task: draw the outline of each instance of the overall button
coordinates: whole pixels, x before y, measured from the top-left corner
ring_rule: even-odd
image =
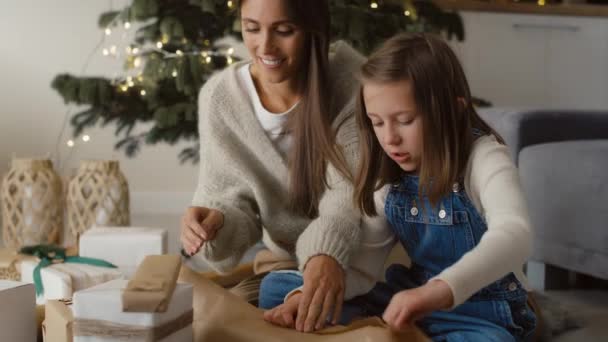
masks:
[[[511,282],[508,286],[509,291],[513,291],[517,290],[517,284],[515,282]]]
[[[417,216],[419,212],[417,208],[416,207],[412,207],[410,211],[411,215],[413,216]]]
[[[440,209],[438,216],[442,219],[444,219],[446,216],[446,211],[442,209],[441,211]]]
[[[458,182],[457,182],[453,184],[452,189],[453,192],[456,193],[460,191],[460,186]]]

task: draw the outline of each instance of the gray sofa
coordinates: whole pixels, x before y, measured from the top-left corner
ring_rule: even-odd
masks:
[[[555,110],[511,110],[491,108],[480,110],[480,115],[503,136],[519,169],[521,180],[527,199],[535,235],[533,255],[527,267],[527,274],[533,288],[540,291],[541,306],[546,314],[548,328],[545,337],[557,341],[608,341],[608,263],[608,112]],[[600,289],[577,289],[581,277],[591,278]]]

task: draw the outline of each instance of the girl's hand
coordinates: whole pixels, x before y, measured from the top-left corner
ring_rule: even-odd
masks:
[[[302,293],[302,298],[299,304],[296,321],[296,330],[306,332],[311,332],[315,330],[319,330],[323,328],[330,313],[332,313],[332,323],[336,324],[341,314],[345,287],[345,275],[343,270],[339,263],[332,257],[325,255],[319,255],[309,259],[303,274],[304,282]]]
[[[383,319],[393,330],[400,331],[404,330],[415,321],[434,311],[450,308],[453,304],[453,295],[451,290],[445,281],[438,280],[433,280],[422,286],[414,289],[401,291],[394,295],[383,315]]]
[[[184,251],[190,255],[197,254],[204,242],[213,240],[215,237],[218,230],[223,226],[224,218],[223,213],[217,210],[203,207],[189,207],[181,220],[181,231],[180,238]]]
[[[264,312],[263,316],[265,320],[273,324],[288,328],[295,328],[295,318],[301,298],[301,293],[295,293],[288,298],[286,302],[270,310]]]

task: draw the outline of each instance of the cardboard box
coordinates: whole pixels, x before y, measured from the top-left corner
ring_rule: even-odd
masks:
[[[43,338],[44,342],[73,342],[73,336],[72,329],[74,317],[73,316],[72,301],[48,300],[45,306],[45,319],[43,323]]]

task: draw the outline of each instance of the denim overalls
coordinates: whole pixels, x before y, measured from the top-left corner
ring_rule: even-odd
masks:
[[[385,202],[385,215],[396,235],[405,248],[413,263],[409,269],[401,265],[392,265],[386,272],[387,285],[395,291],[416,287],[424,284],[430,279],[459,260],[462,256],[476,246],[487,229],[487,225],[468,197],[461,182],[454,184],[452,193],[443,197],[435,207],[431,207],[427,198],[421,199],[418,193],[419,180],[417,176],[404,175],[397,184],[392,185]],[[530,339],[535,329],[536,323],[535,314],[527,304],[527,292],[513,274],[511,273],[476,293],[464,303],[450,311],[437,311],[420,320],[417,324],[435,341],[522,341]]]

